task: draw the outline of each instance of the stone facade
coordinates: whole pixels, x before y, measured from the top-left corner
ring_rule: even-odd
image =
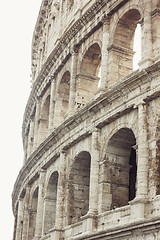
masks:
[[[14,240],[91,240],[95,239],[116,240],[160,240],[160,234],[160,27],[160,0],[43,0],[33,36],[32,47],[32,88],[25,111],[22,130],[24,149],[24,164],[17,177],[12,196],[13,210],[15,218]],[[138,70],[133,71],[133,50],[134,34],[138,24],[141,29],[141,59]]]

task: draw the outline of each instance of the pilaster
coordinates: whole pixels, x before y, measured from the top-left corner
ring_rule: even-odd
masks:
[[[51,82],[51,88],[50,97],[50,101],[49,116],[49,132],[51,133],[53,130],[54,121],[54,117],[55,101],[55,95],[56,89],[55,91],[56,87],[56,79],[54,78]]]
[[[24,210],[23,225],[22,240],[27,240],[28,234],[28,229],[29,219],[29,215],[28,210],[29,206],[30,190],[30,186],[27,186],[26,189],[26,191],[24,199]]]
[[[148,150],[147,131],[147,108],[146,103],[142,101],[137,107],[138,107],[138,152],[137,171],[137,181],[136,185],[137,189],[136,194],[136,198],[134,199],[130,202],[131,208],[131,214],[133,219],[137,219],[144,218],[145,214],[145,205],[147,201],[148,197]]]
[[[98,185],[99,167],[99,153],[100,155],[99,149],[99,145],[100,129],[97,128],[96,127],[92,133],[92,142],[91,159],[90,176],[90,185],[89,202],[89,214],[93,214],[94,215],[98,213]]]
[[[152,2],[150,1],[145,1],[144,12],[144,18],[142,24],[142,55],[142,59],[139,64],[141,70],[149,66],[153,63],[153,49],[152,34],[152,30],[151,13],[151,6]]]
[[[15,210],[14,213],[14,227],[13,236],[13,240],[16,240],[16,236],[17,222],[17,210]]]
[[[41,238],[42,232],[42,226],[43,216],[43,212],[44,196],[44,186],[46,174],[46,171],[45,170],[41,170],[40,172],[39,179],[39,186],[38,201],[37,210],[36,223],[35,232],[35,236],[34,240],[37,240]]]
[[[23,223],[23,200],[21,197],[18,202],[18,208],[17,223],[16,234],[16,238],[14,239],[18,240],[22,239],[22,235]]]
[[[28,149],[27,150],[28,156],[30,156],[33,150],[33,146],[34,132],[34,118],[31,117],[30,122],[30,126],[28,140]]]
[[[40,109],[41,107],[40,98],[37,102],[36,106],[35,121],[34,137],[34,150],[38,145],[38,131],[39,125],[40,113]]]
[[[148,193],[148,150],[147,131],[147,107],[145,103],[140,103],[142,104],[138,105],[138,156],[137,175],[137,192],[136,196],[138,197],[142,197],[146,198],[146,197]]]
[[[76,81],[77,69],[78,53],[78,49],[76,48],[72,48],[71,51],[72,56],[71,69],[70,87],[69,104],[69,116],[72,115],[75,110],[76,92]]]
[[[64,193],[64,189],[65,175],[66,157],[67,152],[65,150],[61,150],[60,155],[60,162],[59,167],[60,165],[59,172],[58,182],[57,191],[57,195],[56,212],[56,218],[55,225],[54,229],[53,229],[51,234],[53,238],[54,239],[59,240],[57,239],[61,239],[61,232],[63,227],[64,209],[64,197],[65,199]]]
[[[98,95],[105,90],[108,86],[108,68],[109,60],[108,55],[109,39],[109,35],[110,19],[108,18],[106,19],[104,19],[103,26],[103,36],[102,43],[101,60],[101,75],[100,86],[97,93]]]

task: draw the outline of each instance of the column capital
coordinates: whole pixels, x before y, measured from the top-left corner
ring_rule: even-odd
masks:
[[[137,102],[134,106],[134,110],[135,108],[139,108],[140,106],[144,106],[148,103],[144,102],[146,101],[142,99],[141,100]]]
[[[111,17],[107,15],[104,15],[101,21],[103,24],[104,25],[109,25],[110,23],[110,21]]]
[[[92,129],[92,133],[98,132],[98,134],[101,130],[101,129],[97,127],[94,127],[93,131]]]
[[[54,82],[57,77],[57,75],[59,74],[55,73],[51,75],[50,74],[50,78],[51,82]]]
[[[77,54],[78,52],[78,47],[74,45],[74,46],[71,47],[70,50],[71,55]]]
[[[61,148],[59,152],[60,152],[60,156],[62,154],[66,154],[67,152],[67,150],[63,148]]]
[[[42,175],[46,173],[46,170],[44,169],[40,169],[39,171],[39,175]]]

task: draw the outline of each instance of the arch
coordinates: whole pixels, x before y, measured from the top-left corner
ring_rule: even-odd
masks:
[[[41,143],[45,138],[46,138],[48,134],[49,120],[49,116],[50,100],[50,95],[48,95],[45,99],[42,105],[41,110],[41,116],[39,122],[39,139]]]
[[[112,81],[116,82],[130,74],[133,70],[133,57],[134,53],[133,49],[134,43],[134,37],[136,28],[138,23],[141,18],[141,15],[139,10],[132,8],[131,10],[131,8],[126,11],[123,14],[118,20],[117,25],[116,23],[115,29],[113,35],[113,39],[112,44],[109,49],[110,58],[112,59],[112,70],[111,68],[112,73],[111,77]]]
[[[45,198],[44,203],[44,226],[43,230],[44,234],[48,233],[50,229],[52,229],[54,227],[56,218],[56,212],[57,194],[58,176],[58,172],[56,171],[52,173],[50,177],[47,185],[47,189]]]
[[[130,128],[120,128],[116,133],[115,132],[109,140],[105,153],[104,161],[105,165],[103,165],[103,171],[106,172],[106,176],[103,182],[103,185],[107,185],[110,190],[109,194],[106,197],[110,196],[110,201],[106,201],[106,208],[107,210],[123,206],[128,204],[128,201],[134,200],[136,193],[136,177],[137,173],[136,154],[135,145],[136,147],[136,141],[135,136],[133,132]]]
[[[70,84],[70,72],[68,71],[64,72],[64,73],[58,86],[56,100],[55,110],[56,122],[54,123],[55,125],[55,127],[64,121],[66,117],[67,111],[68,113],[69,102]]]
[[[77,75],[76,90],[76,100],[77,108],[78,108],[85,105],[87,103],[94,97],[96,92],[97,92],[98,87],[98,83],[100,79],[99,76],[99,72],[101,65],[101,49],[98,43],[97,42],[93,44],[88,48],[83,56],[82,61],[80,67],[80,72],[78,76]]]
[[[91,157],[90,153],[86,151],[82,151],[75,157],[71,167],[69,178],[69,198],[70,196],[69,203],[69,224],[72,224],[77,222],[80,221],[80,217],[86,215],[89,209],[89,191],[90,175],[90,171]]]
[[[36,220],[37,211],[38,197],[38,192],[39,188],[38,187],[34,190],[31,200],[31,202],[29,214],[29,227],[28,236],[28,240],[32,240],[35,234]]]

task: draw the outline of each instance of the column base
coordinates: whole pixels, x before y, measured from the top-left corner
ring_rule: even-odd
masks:
[[[137,197],[131,201],[130,200],[129,204],[131,207],[131,217],[133,220],[142,219],[145,217],[145,206],[148,200],[147,200],[145,196],[141,196],[143,197]]]
[[[96,231],[97,221],[97,213],[93,212],[95,213],[88,212],[84,217],[83,215],[80,219],[83,221],[82,230],[83,228],[82,232],[84,233],[88,232],[92,232]]]
[[[62,238],[61,233],[62,235],[62,230],[58,228],[55,227],[55,228],[49,231],[50,233],[51,239],[54,240],[60,240]]]

